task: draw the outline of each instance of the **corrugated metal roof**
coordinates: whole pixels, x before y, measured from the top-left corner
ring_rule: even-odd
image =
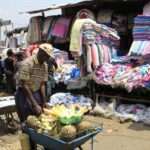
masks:
[[[70,2],[66,4],[62,4],[56,5],[54,4],[47,8],[36,10],[29,11],[25,12],[19,12],[22,13],[26,13],[33,14],[47,11],[51,10],[60,9],[71,7],[73,7],[83,5],[91,2],[94,0],[81,0],[77,2],[73,2],[71,4]]]
[[[8,32],[7,33],[7,34],[20,33],[22,31],[23,31],[27,32],[28,28],[29,27],[18,27],[20,28],[16,28]]]
[[[66,8],[79,6],[82,5],[88,5],[94,2],[97,4],[100,2],[135,2],[140,3],[145,2],[145,3],[149,1],[150,0],[78,0],[78,2],[71,2],[63,4],[56,5],[54,4],[50,6],[47,8],[35,10],[23,12],[19,12],[21,13],[25,13],[32,14],[48,11],[51,10],[62,9]]]

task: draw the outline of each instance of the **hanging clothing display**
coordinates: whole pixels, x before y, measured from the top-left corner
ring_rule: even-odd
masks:
[[[66,38],[67,34],[69,30],[69,27],[71,22],[71,18],[67,17],[69,18],[65,17],[59,17],[56,21],[54,26],[52,27],[51,34],[53,36],[62,38]]]
[[[42,40],[42,35],[43,23],[43,19],[45,19],[41,16],[36,16],[38,17],[32,17],[30,20],[28,32],[28,38],[27,36],[28,43],[34,43],[38,42]]]
[[[46,17],[48,18],[44,19],[43,27],[42,36],[44,40],[47,40],[49,31],[51,28],[54,17]]]
[[[116,57],[114,52],[118,44],[119,39],[120,39],[115,30],[104,25],[98,24],[94,21],[90,19],[77,19],[74,24],[72,30],[70,47],[70,51],[74,53],[72,54],[76,53],[76,55],[82,59],[80,56],[83,55],[85,56],[83,60],[83,63],[86,64],[86,70],[83,71],[83,69],[81,72],[89,73],[93,72],[95,68],[101,64],[106,63],[110,63],[112,58],[112,57]],[[82,65],[81,63],[80,66]]]
[[[30,21],[28,33],[28,40],[29,44],[31,44],[43,41],[51,41],[55,39],[55,42],[62,43],[66,42],[70,27],[72,19],[71,17],[55,16],[46,17],[46,18],[39,16],[38,16],[30,19]]]
[[[78,53],[78,56],[81,56],[82,52],[82,33],[81,35],[82,31],[82,28],[85,23],[89,23],[96,24],[96,22],[90,19],[79,19],[75,20],[75,21],[72,28],[70,38],[71,36],[70,42],[70,46],[69,50],[74,53],[74,51],[77,55]]]

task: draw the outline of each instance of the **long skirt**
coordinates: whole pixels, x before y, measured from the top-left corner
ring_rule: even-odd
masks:
[[[35,115],[35,113],[29,104],[28,105],[27,97],[22,88],[18,88],[15,95],[15,99],[17,111],[19,117],[21,122],[24,122],[27,118],[29,115]],[[43,104],[42,97],[40,92],[39,90],[35,92],[34,91],[33,96],[39,105],[42,106]]]

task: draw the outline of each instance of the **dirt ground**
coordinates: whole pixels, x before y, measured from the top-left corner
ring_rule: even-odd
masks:
[[[126,123],[120,123],[116,120],[104,119],[105,118],[95,117],[90,117],[89,120],[96,123],[102,123],[104,128],[102,133],[101,133],[95,137],[94,142],[94,150],[150,150],[150,127],[144,125],[139,123],[134,123],[130,122]],[[21,150],[21,148],[19,140],[19,133],[15,133],[17,134],[4,134],[0,136],[0,150]],[[84,150],[91,150],[91,148],[90,141],[83,146]],[[2,128],[0,129],[1,131],[2,129]]]

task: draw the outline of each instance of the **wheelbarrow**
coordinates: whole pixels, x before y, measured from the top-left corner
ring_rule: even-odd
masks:
[[[82,145],[86,142],[91,139],[91,150],[94,150],[94,139],[93,141],[94,136],[95,136],[102,131],[102,128],[94,128],[96,129],[90,132],[77,137],[77,138],[74,139],[68,142],[56,138],[51,136],[48,136],[44,134],[37,133],[34,129],[28,128],[27,127],[23,129],[25,130],[25,131],[29,136],[31,140],[32,141],[36,144],[42,145],[46,150],[73,150],[77,148],[80,148],[78,149],[83,150],[81,146]]]

